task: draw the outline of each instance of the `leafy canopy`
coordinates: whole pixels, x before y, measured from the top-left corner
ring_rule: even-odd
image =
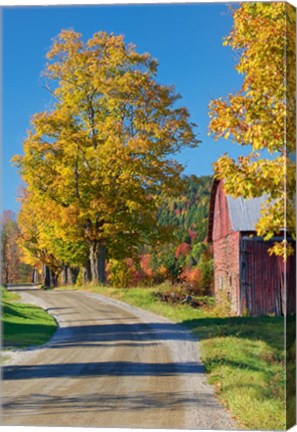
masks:
[[[157,198],[164,191],[178,193],[182,166],[169,157],[186,146],[195,147],[198,143],[193,132],[194,124],[190,123],[187,109],[176,104],[179,97],[172,86],[157,84],[156,77],[158,64],[150,55],[137,53],[134,46],[125,44],[122,36],[100,32],[84,43],[81,35],[72,30],[64,30],[55,38],[47,56],[48,61],[44,74],[45,86],[51,93],[54,99],[51,109],[37,114],[32,119],[32,126],[24,143],[24,155],[13,158],[26,182],[31,204],[39,208],[39,212],[50,221],[51,227],[46,236],[47,250],[51,250],[62,259],[62,249],[57,253],[57,241],[63,241],[63,245],[84,244],[105,244],[111,257],[130,256],[139,243],[154,242],[162,236],[162,229],[157,224]],[[51,241],[56,243],[50,247]]]
[[[247,157],[242,156],[236,161],[225,154],[214,164],[216,177],[223,179],[226,192],[236,197],[253,198],[266,193],[268,198],[257,226],[257,234],[268,240],[286,228],[295,239],[295,163],[291,155],[295,152],[296,133],[295,111],[296,105],[296,75],[295,71],[296,53],[295,41],[296,35],[296,20],[294,7],[282,2],[265,3],[261,2],[241,3],[239,8],[232,9],[234,21],[233,29],[224,41],[224,45],[230,46],[240,57],[235,69],[243,76],[243,83],[239,91],[224,98],[219,98],[210,103],[210,119],[209,129],[215,139],[224,138],[244,146],[251,145],[251,152]],[[282,245],[276,243],[271,252],[285,256],[292,251],[285,241]]]

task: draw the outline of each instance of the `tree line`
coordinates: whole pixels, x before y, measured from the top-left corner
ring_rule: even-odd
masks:
[[[139,285],[152,285],[168,280],[175,284],[181,284],[188,289],[203,294],[211,292],[213,282],[212,273],[213,267],[211,248],[205,243],[211,182],[211,176],[196,177],[192,175],[182,177],[183,189],[179,196],[164,198],[158,208],[157,215],[157,224],[161,226],[168,231],[167,238],[157,244],[146,244],[138,245],[137,253],[132,258],[127,256],[121,259],[109,258],[106,267],[106,274],[108,283],[123,287]],[[33,255],[27,253],[27,249],[23,247],[24,243],[23,233],[18,225],[15,214],[6,210],[3,214],[2,235],[2,242],[4,250],[2,268],[2,283],[9,283],[28,282],[39,283],[47,277],[51,277],[46,268],[38,259],[32,260]],[[57,267],[56,283],[65,284],[84,283],[81,268],[61,265]],[[7,263],[9,278],[5,277],[4,270],[7,266],[3,263]],[[8,237],[8,242],[3,240]]]
[[[5,210],[1,216],[0,220],[1,238],[1,284],[29,283],[32,282],[33,270],[30,265],[25,263],[19,240],[21,235],[19,227],[17,222],[15,213],[9,210]]]

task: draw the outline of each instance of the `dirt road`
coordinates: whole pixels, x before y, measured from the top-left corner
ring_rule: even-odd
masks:
[[[59,321],[60,327],[50,342],[44,347],[15,354],[9,364],[3,368],[2,397],[2,425],[67,426],[202,429],[236,429],[236,425],[214,397],[212,387],[208,386],[202,363],[198,359],[197,344],[185,329],[165,319],[122,303],[95,294],[78,292],[29,290],[24,288],[21,300],[41,305]]]

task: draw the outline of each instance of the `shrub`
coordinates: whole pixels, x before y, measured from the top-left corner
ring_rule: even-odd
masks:
[[[191,269],[187,268],[183,270],[179,277],[179,280],[184,288],[189,294],[193,294],[202,295],[202,272],[199,267],[196,267]]]
[[[128,287],[130,282],[131,276],[131,272],[128,264],[126,260],[119,261],[114,259],[109,260],[108,268],[108,272],[110,281],[112,285],[112,286],[119,287]]]
[[[191,245],[185,242],[184,242],[180,244],[179,244],[176,250],[175,254],[175,258],[178,259],[181,257],[186,257],[191,251]]]

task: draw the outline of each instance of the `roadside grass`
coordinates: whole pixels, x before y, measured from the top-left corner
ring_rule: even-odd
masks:
[[[285,404],[284,342],[284,320],[280,317],[234,317],[218,316],[218,309],[214,307],[195,309],[185,305],[174,305],[162,302],[154,295],[161,289],[168,289],[168,285],[149,288],[118,288],[91,286],[74,288],[93,292],[117,299],[160,315],[186,326],[200,341],[201,358],[208,374],[209,382],[215,386],[217,396],[236,420],[240,428],[270,430],[282,430],[286,427]]]
[[[1,288],[1,293],[2,301],[18,301],[20,298],[20,296],[15,292],[8,291],[2,287]]]
[[[1,288],[1,303],[2,311],[1,315],[2,337],[2,349],[21,348],[43,344],[48,341],[55,331],[58,326],[52,316],[39,307],[27,304],[18,303],[19,298],[18,294],[6,291],[5,289]]]
[[[285,415],[285,375],[283,349],[284,333],[283,318],[263,317],[256,318],[246,317],[242,318],[208,318],[183,321],[201,341],[202,359],[209,374],[209,382],[215,385],[217,394],[225,406],[229,408],[231,412],[242,426],[252,429],[276,430],[285,429],[286,420]]]

